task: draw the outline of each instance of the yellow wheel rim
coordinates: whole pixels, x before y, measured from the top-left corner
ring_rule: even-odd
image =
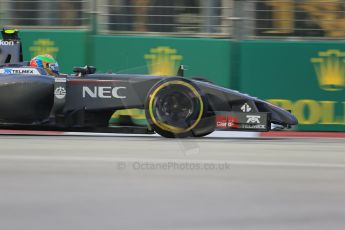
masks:
[[[165,83],[164,83],[158,87],[149,95],[149,114],[152,120],[153,124],[154,124],[161,129],[167,131],[175,133],[182,133],[187,132],[191,130],[197,126],[200,121],[201,120],[204,108],[202,98],[198,91],[191,85],[188,83],[183,81],[177,80],[173,80],[175,81],[169,81]],[[160,121],[156,120],[156,119],[153,113],[153,105],[154,99],[158,92],[169,85],[182,85],[190,89],[198,99],[200,103],[200,108],[198,116],[194,123],[187,128],[183,128],[175,127]]]

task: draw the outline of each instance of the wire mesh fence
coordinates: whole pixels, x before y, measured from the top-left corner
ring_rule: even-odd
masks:
[[[88,12],[90,11],[89,0],[0,0],[1,21],[4,26],[21,28],[25,27],[48,28],[52,28],[63,27],[63,28],[88,26]]]
[[[252,38],[294,38],[345,39],[345,0],[0,0],[0,25],[19,28],[27,27],[34,28],[87,28],[105,34],[124,34],[178,36],[191,37],[220,37],[245,39]]]
[[[232,16],[232,0],[166,0],[162,1],[158,0],[99,0],[97,3],[97,11],[99,14],[100,31],[114,33],[154,34],[160,34],[196,36],[223,36],[227,37],[231,36],[232,22],[229,18]]]
[[[247,0],[251,3],[248,8],[244,9],[250,17],[246,19],[246,27],[251,31],[248,35],[252,37],[281,37],[320,38],[345,38],[345,1],[341,0],[258,0]]]
[[[158,34],[182,36],[221,37],[230,37],[232,32],[232,21],[230,20],[233,10],[232,6],[233,0],[68,0],[0,0],[1,25],[10,26],[14,26],[20,28],[26,27],[45,28],[61,28],[92,27],[93,21],[95,15],[97,31],[105,33],[140,34],[144,35],[153,34]]]

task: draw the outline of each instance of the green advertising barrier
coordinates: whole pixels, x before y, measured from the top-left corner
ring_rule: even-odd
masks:
[[[179,65],[183,64],[187,69],[185,73],[187,77],[194,76],[206,78],[220,85],[227,87],[231,87],[230,76],[231,69],[230,64],[231,43],[229,40],[196,38],[178,38],[125,36],[99,36],[93,37],[95,64],[100,71],[110,71],[118,73],[129,73],[150,74],[171,76],[176,75]]]
[[[50,54],[58,61],[61,73],[72,73],[73,66],[84,66],[86,63],[87,53],[87,32],[82,31],[46,30],[21,30],[20,33],[23,45],[23,52],[25,60],[29,60],[33,57],[40,54]]]
[[[312,131],[345,131],[345,43],[341,42],[293,42],[271,41],[243,41],[241,44],[241,59],[239,84],[240,90],[266,100],[290,110],[298,119],[300,123],[297,127],[298,130]]]

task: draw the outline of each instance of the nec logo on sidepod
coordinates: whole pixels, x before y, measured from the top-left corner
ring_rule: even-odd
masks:
[[[119,92],[127,89],[127,87],[119,86],[120,87],[102,86],[97,86],[91,87],[83,86],[82,90],[83,98],[86,98],[87,96],[93,98],[101,98],[106,99],[113,98],[124,99],[127,97]]]

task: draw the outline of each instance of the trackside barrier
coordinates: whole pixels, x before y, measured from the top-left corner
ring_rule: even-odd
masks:
[[[247,93],[254,95],[290,110],[298,119],[300,124],[296,129],[307,131],[345,131],[345,42],[313,42],[263,41],[241,41],[241,62],[239,82],[240,90]]]

